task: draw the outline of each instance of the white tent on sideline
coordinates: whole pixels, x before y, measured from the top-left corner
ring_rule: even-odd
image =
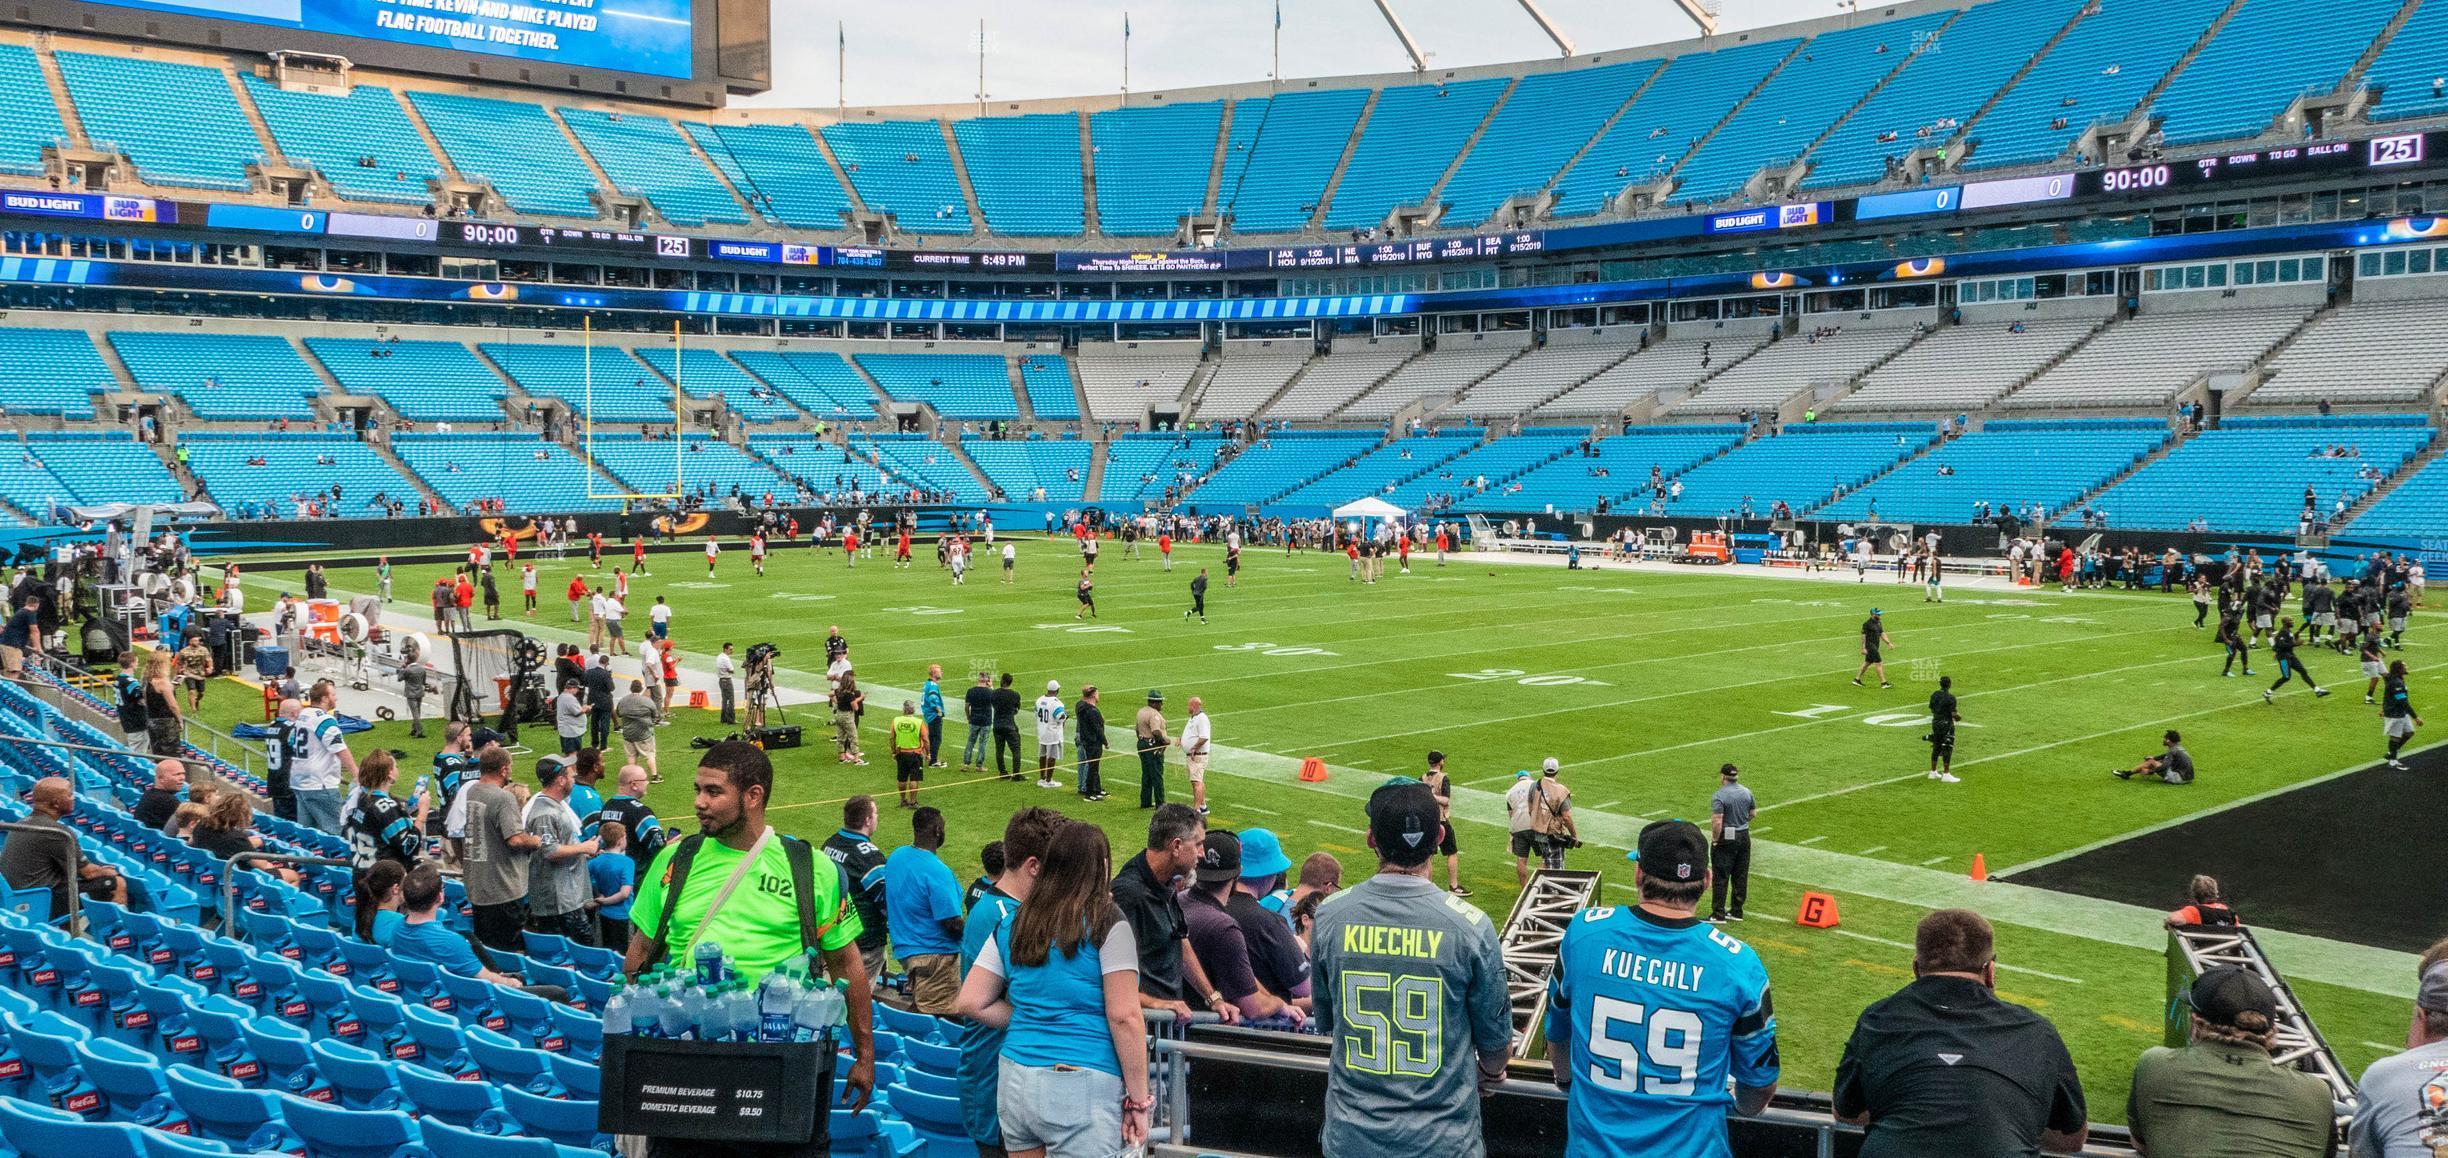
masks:
[[[1402,508],[1376,497],[1365,497],[1334,509],[1332,516],[1339,520],[1356,518],[1369,519],[1401,518],[1408,513]]]

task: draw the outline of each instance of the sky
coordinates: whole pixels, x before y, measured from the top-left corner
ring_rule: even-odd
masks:
[[[1122,89],[1124,13],[1130,25],[1129,88],[1135,92],[1265,80],[1271,72],[1273,0],[905,0],[884,4],[845,4],[837,0],[772,0],[775,87],[768,94],[734,103],[764,107],[830,107],[838,91],[850,107],[975,102],[978,89],[978,21],[985,20],[985,86],[990,99],[1017,100],[1115,93]],[[1410,61],[1371,0],[1282,0],[1282,76],[1296,78],[1409,71]],[[1559,52],[1515,0],[1392,0],[1434,69],[1551,58]],[[1536,0],[1582,54],[1693,37],[1698,31],[1673,0]],[[1846,8],[1827,0],[1722,0],[1721,32],[1839,14]],[[847,70],[836,68],[836,20],[847,45]]]

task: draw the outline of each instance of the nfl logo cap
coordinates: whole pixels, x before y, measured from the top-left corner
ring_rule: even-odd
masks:
[[[1435,795],[1426,786],[1415,781],[1400,781],[1383,785],[1372,794],[1367,805],[1371,836],[1381,859],[1396,866],[1415,867],[1426,862],[1442,837],[1442,824]]]
[[[1702,879],[1708,870],[1708,841],[1695,824],[1681,819],[1671,819],[1650,823],[1638,835],[1636,851],[1631,855],[1644,875],[1664,881],[1690,882]]]

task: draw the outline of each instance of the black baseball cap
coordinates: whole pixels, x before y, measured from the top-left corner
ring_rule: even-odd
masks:
[[[538,760],[535,766],[535,774],[539,785],[550,785],[572,769],[574,762],[556,755]]]
[[[470,737],[472,748],[481,749],[489,744],[508,744],[508,737],[493,728],[479,726],[471,731]]]
[[[1195,871],[1199,884],[1215,884],[1239,880],[1242,861],[1242,848],[1239,836],[1229,831],[1210,830],[1206,835],[1203,850]]]
[[[1634,857],[1643,875],[1660,881],[1691,882],[1703,879],[1708,869],[1708,847],[1706,838],[1695,824],[1681,819],[1654,821],[1639,832]]]
[[[1424,784],[1404,778],[1380,787],[1370,797],[1366,809],[1370,824],[1370,833],[1381,860],[1402,867],[1414,867],[1426,863],[1440,841],[1443,826],[1436,798]]]
[[[2233,1028],[2241,1014],[2253,1011],[2274,1022],[2278,1007],[2278,999],[2273,989],[2255,973],[2241,966],[2223,965],[2206,970],[2198,976],[2181,999],[2195,1014],[2210,1024]]]

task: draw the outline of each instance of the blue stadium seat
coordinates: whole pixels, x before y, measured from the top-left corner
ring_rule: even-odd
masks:
[[[840,229],[853,203],[805,125],[795,124],[711,125],[684,121],[683,127],[760,216],[775,223],[810,230]]]
[[[1933,148],[1947,142],[2016,72],[2030,64],[2042,48],[2084,5],[2084,0],[2000,0],[1971,7],[1939,34],[1940,40],[1915,56],[1809,153],[1811,168],[1804,185],[1818,187],[1874,183],[1889,176],[1888,162],[1919,148]]]
[[[912,1069],[927,1071],[937,1075],[957,1075],[961,1052],[956,1038],[941,1043],[927,1040],[904,1040],[904,1055]],[[879,1002],[878,1009],[884,1008]]]
[[[187,1065],[173,1063],[162,1073],[170,1095],[187,1117],[198,1136],[245,1150],[282,1148],[280,1140],[287,1135],[277,1095],[247,1087],[234,1080]]]
[[[559,126],[540,105],[453,93],[412,89],[407,96],[462,177],[489,183],[511,210],[524,214],[589,219],[599,216],[588,171]]]
[[[401,341],[351,338],[308,337],[304,344],[347,392],[380,396],[399,416],[419,423],[497,421],[505,414],[499,401],[508,395],[508,386],[463,343],[425,340]]]
[[[642,440],[632,436],[597,436],[587,446],[597,463],[632,490],[648,494],[683,492],[719,499],[736,492],[755,500],[772,493],[778,502],[793,492],[787,481],[769,466],[729,443],[693,433],[676,441],[669,439]]]
[[[126,1125],[92,1123],[70,1113],[13,1099],[0,1099],[0,1136],[24,1158],[145,1158],[136,1130]]]
[[[1536,195],[1661,67],[1654,61],[1633,61],[1609,66],[1576,68],[1524,77],[1498,109],[1481,136],[1442,190],[1447,208],[1440,227],[1465,227],[1480,224],[1509,197]]]
[[[1649,185],[1665,175],[1746,94],[1795,49],[1798,42],[1790,39],[1729,47],[1714,51],[1685,53],[1671,59],[1636,100],[1580,157],[1555,179],[1557,217],[1583,216],[1597,212],[1628,187]]]
[[[262,435],[208,432],[186,434],[180,443],[188,452],[188,467],[204,484],[215,503],[233,514],[243,507],[276,511],[282,518],[298,515],[308,501],[328,503],[330,487],[341,486],[340,512],[357,517],[375,513],[377,499],[400,501],[413,510],[421,492],[368,445],[351,436],[315,434]]]
[[[1315,216],[1318,202],[1353,133],[1370,94],[1368,89],[1346,88],[1282,93],[1269,97],[1242,98],[1234,106],[1219,197],[1219,212],[1229,215],[1236,232],[1251,234],[1299,231]]]
[[[2435,115],[2448,110],[2448,85],[2435,90],[2433,82],[2448,75],[2448,5],[2425,4],[2402,26],[2362,77],[2362,87],[2377,94],[2368,115],[2376,121]]]
[[[1082,440],[995,440],[973,435],[962,438],[962,448],[1011,502],[1033,501],[1036,488],[1044,487],[1046,503],[1074,503],[1084,498],[1085,482],[1090,471],[1093,446]]]
[[[93,393],[120,387],[85,331],[78,329],[0,327],[0,363],[9,366],[8,411],[20,414],[57,414],[76,419],[91,418],[94,411]],[[0,52],[0,62],[6,62],[5,52]]]
[[[580,345],[552,345],[513,343],[483,343],[479,349],[530,396],[560,400],[581,424],[589,415],[598,423],[672,423],[672,388],[625,351],[600,343],[591,353]]]
[[[853,356],[859,367],[872,376],[885,393],[898,400],[927,403],[941,416],[954,421],[1017,420],[1020,416],[1005,359],[999,355],[930,353],[922,354],[859,353]]]
[[[309,399],[323,392],[323,383],[286,338],[264,334],[136,331],[106,335],[140,391],[176,394],[199,418],[217,421],[312,420],[313,412]]]
[[[262,161],[266,148],[240,110],[225,75],[220,70],[143,57],[62,51],[54,53],[67,89],[78,110],[87,138],[101,148],[128,154],[142,179],[150,183],[239,192],[249,191],[248,165]]]
[[[434,1118],[418,1122],[421,1142],[434,1158],[558,1158],[567,1152],[548,1139],[532,1137],[508,1137],[483,1133]]]
[[[849,446],[853,454],[871,455],[886,466],[895,477],[908,485],[928,491],[948,492],[960,503],[982,503],[990,500],[984,485],[941,444],[922,435],[894,435],[853,436]]]
[[[1869,23],[1816,36],[1762,88],[1740,107],[1677,169],[1676,199],[1712,201],[1734,193],[1761,168],[1791,162],[1829,128],[1834,112],[1853,105],[1953,14],[1944,12]]]
[[[1075,113],[970,118],[954,122],[953,129],[969,179],[990,232],[1010,236],[1073,236],[1085,232],[1084,187],[1080,145],[1080,119]]]
[[[1106,109],[1089,115],[1097,178],[1099,229],[1108,236],[1168,236],[1177,233],[1182,218],[1200,214],[1205,208],[1223,110],[1222,102],[1211,101],[1179,105]]]
[[[1058,355],[1027,355],[1019,359],[1019,367],[1030,410],[1039,422],[1072,422],[1081,418],[1075,383],[1067,360]]]
[[[103,1094],[111,1120],[149,1126],[161,1123],[173,1111],[159,1060],[150,1054],[112,1039],[95,1039],[73,1043],[80,1069]]]
[[[683,348],[677,358],[668,347],[648,347],[635,350],[634,354],[665,379],[675,382],[690,398],[711,399],[719,394],[727,407],[751,423],[763,423],[801,418],[799,411],[783,396],[715,349]]]
[[[2351,505],[2375,484],[2357,476],[2368,466],[2387,476],[2431,443],[2437,433],[2419,415],[2318,418],[2228,417],[2217,428],[2194,436],[2089,502],[2116,528],[2180,529],[2196,518],[2210,520],[2223,532],[2292,534],[2301,515],[2303,490],[2313,488],[2318,508],[2327,513],[2340,498]],[[2324,449],[2342,445],[2360,452],[2354,458],[2323,457]]]
[[[892,214],[900,231],[922,234],[966,234],[972,232],[972,221],[938,121],[840,122],[824,126],[819,134],[870,211]]]
[[[601,1136],[596,1128],[598,1103],[592,1100],[561,1099],[536,1095],[514,1086],[504,1086],[501,1091],[504,1113],[517,1133],[546,1138],[558,1144],[586,1149],[595,1147]]]
[[[362,1111],[352,1110],[286,1095],[280,1101],[283,1121],[304,1143],[307,1158],[406,1158],[420,1141],[416,1123],[410,1115],[397,1111]]]
[[[22,44],[0,45],[0,171],[33,177],[43,172],[42,150],[66,139],[66,131],[34,52]]]
[[[409,1065],[396,1067],[402,1094],[419,1116],[470,1129],[482,1115],[499,1110],[500,1100],[496,1088],[483,1082],[457,1080],[420,1066]]]
[[[645,198],[665,220],[683,227],[701,227],[711,223],[745,225],[749,219],[737,200],[698,159],[671,120],[634,111],[615,113],[564,105],[557,110],[563,122],[621,192]]]
[[[1419,203],[1511,82],[1504,77],[1384,88],[1353,151],[1324,220],[1327,228],[1340,230],[1380,224],[1395,207]]]
[[[317,1040],[310,1047],[318,1071],[330,1081],[342,1107],[363,1110],[401,1109],[405,1106],[396,1067],[373,1052],[337,1041]]]
[[[874,391],[842,355],[832,351],[735,351],[735,360],[818,420],[829,422],[867,421],[876,416]]]
[[[2160,116],[2163,140],[2171,146],[2262,135],[2297,96],[2332,92],[2402,6],[2399,0],[2336,0],[2321,7],[2318,19],[2304,19],[2303,9],[2284,0],[2249,0],[2153,102],[2152,111]]]
[[[2033,501],[2054,512],[2103,483],[2167,440],[2167,424],[2155,419],[1992,422],[1886,474],[1816,512],[1828,519],[1860,519],[1874,508],[1882,519],[1922,523],[1971,523],[1976,502],[1987,502],[1993,510],[2021,509]]]
[[[2009,90],[1967,127],[1971,148],[1958,167],[1973,170],[2040,162],[2060,157],[2091,125],[2124,119],[2228,5],[2228,0],[2163,0],[2149,4],[2102,4],[2085,16]]]
[[[347,200],[412,205],[432,202],[431,182],[440,176],[440,164],[417,132],[393,90],[379,85],[355,85],[344,95],[285,90],[247,71],[240,79],[272,133],[280,152],[292,163],[315,169],[339,196]]]
[[[501,499],[507,511],[522,513],[603,511],[620,506],[613,483],[595,475],[585,462],[560,445],[531,434],[455,433],[443,434],[418,432],[392,435],[390,448],[447,502],[465,511],[479,500]],[[515,478],[516,486],[504,487],[503,482]]]

